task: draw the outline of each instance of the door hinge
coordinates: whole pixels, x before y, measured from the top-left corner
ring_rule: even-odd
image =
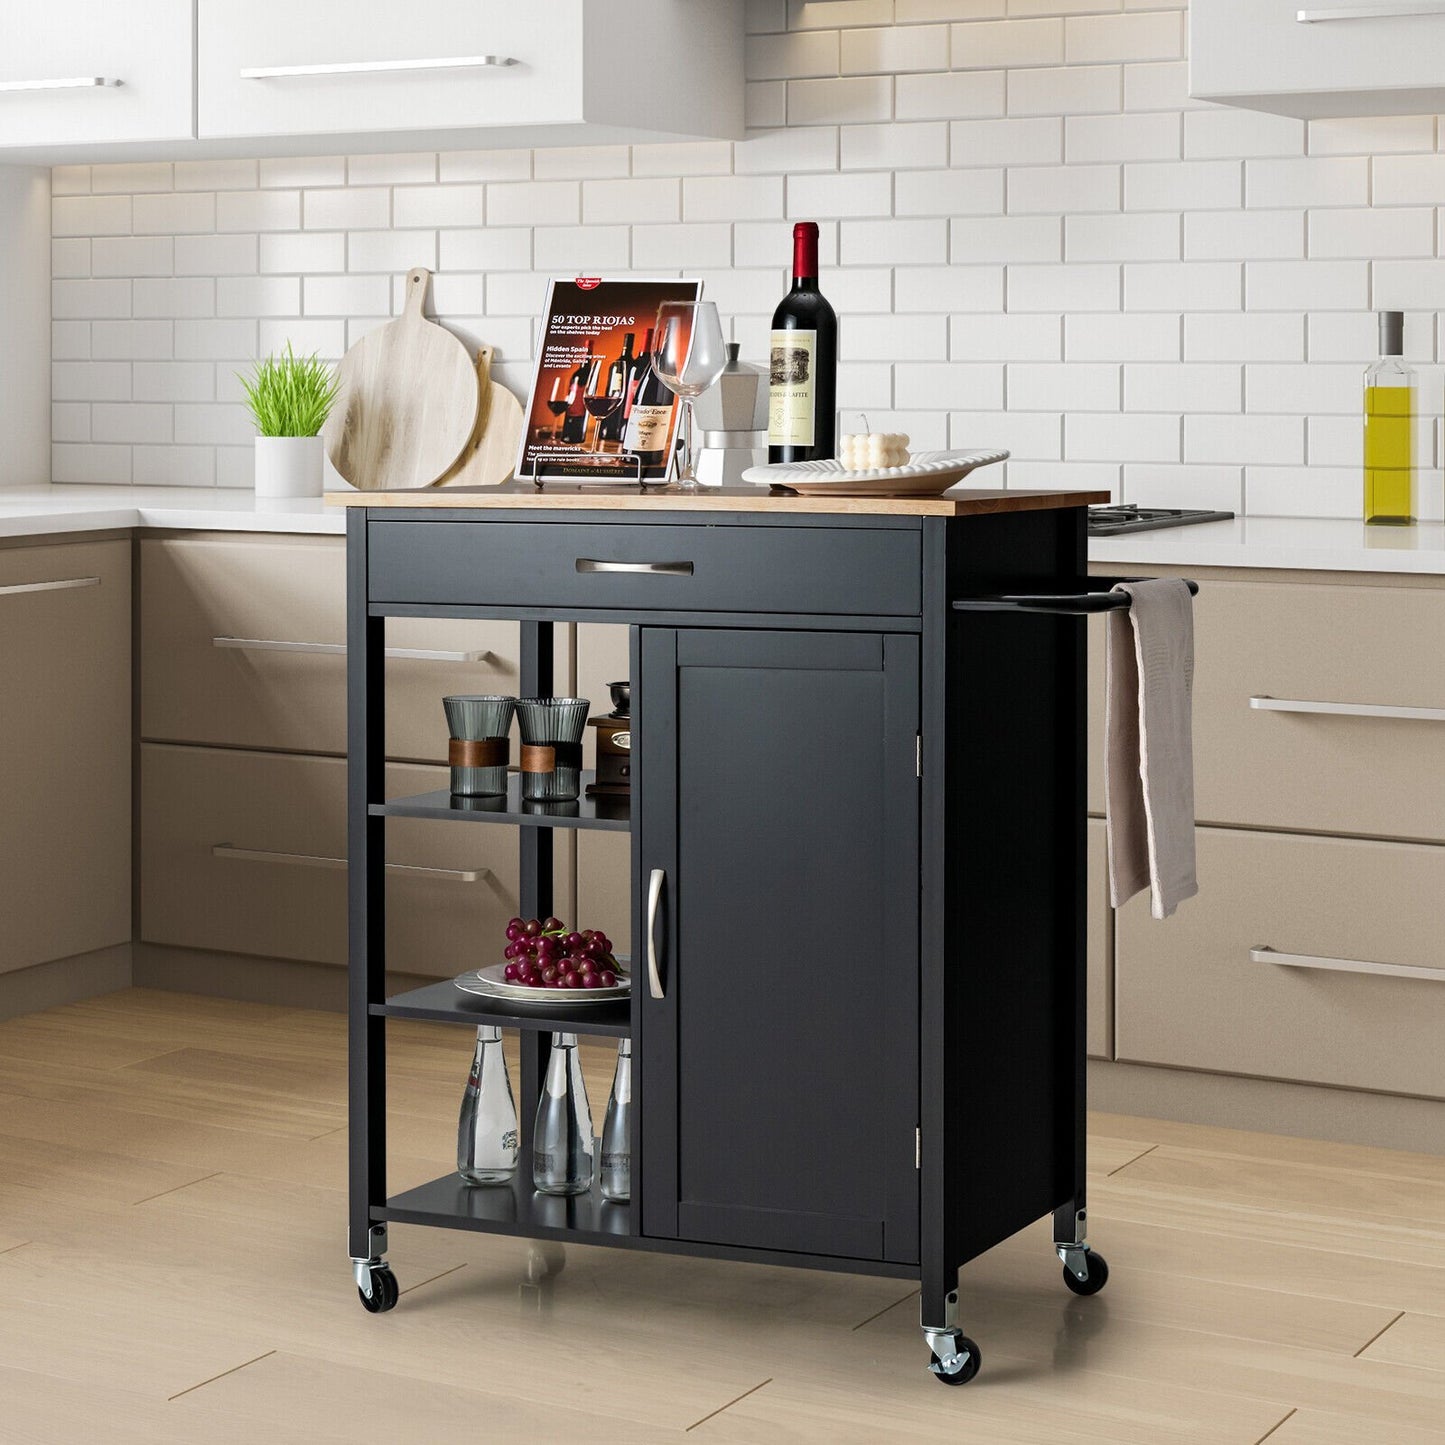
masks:
[[[921,1169],[921,1128],[916,1128],[915,1133],[915,1169]]]
[[[916,776],[921,779],[921,733],[916,734],[916,753],[915,757],[916,763]]]

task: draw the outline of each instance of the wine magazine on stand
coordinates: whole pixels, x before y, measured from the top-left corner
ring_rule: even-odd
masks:
[[[702,283],[696,279],[555,279],[550,283],[537,350],[537,364],[516,471],[518,481],[558,479],[616,484],[665,483],[671,469],[678,412],[678,400],[656,372],[653,355],[662,348],[656,329],[657,310],[664,302],[700,300]]]

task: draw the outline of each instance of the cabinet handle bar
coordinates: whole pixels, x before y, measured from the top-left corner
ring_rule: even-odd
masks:
[[[1249,958],[1253,962],[1308,969],[1407,978],[1445,983],[1445,970],[1426,967],[1283,953],[1265,945],[1250,949]]]
[[[507,56],[482,55],[474,56],[369,61],[244,68],[238,73],[241,79],[254,80],[336,76],[396,72],[417,72],[450,69],[504,68],[519,64],[518,58]]]
[[[650,997],[660,1001],[666,996],[660,974],[656,928],[662,892],[665,880],[665,869],[654,869],[650,872],[647,912],[647,961]]]
[[[1264,695],[1250,697],[1249,702],[1251,709],[1279,712],[1351,716],[1430,721],[1445,721],[1445,708],[1440,708],[1333,702],[1277,698]]]
[[[1439,16],[1445,14],[1445,0],[1399,0],[1387,6],[1348,6],[1298,10],[1296,15],[1297,23],[1308,24],[1337,21]]]
[[[214,857],[238,861],[247,861],[329,869],[346,869],[347,859],[318,855],[309,855],[272,850],[240,848],[227,844],[216,844],[210,849]],[[491,873],[488,869],[467,870],[447,869],[392,863],[386,863],[386,870],[391,873],[429,876],[438,880],[472,883]]]
[[[102,87],[116,87],[122,84],[122,80],[100,76],[85,76],[81,77],[52,78],[29,80],[19,80],[0,82],[0,91],[6,93],[51,90],[87,89]]]
[[[585,558],[578,558],[575,563],[576,571],[583,574],[623,573],[630,574],[680,576],[691,576],[694,572],[694,564],[690,561],[660,562],[627,562]]]
[[[347,652],[345,643],[329,643],[242,638],[218,635],[212,639],[214,647],[247,650],[275,651],[329,655],[343,655]],[[407,648],[386,648],[383,655],[388,658],[463,663],[491,660],[494,655],[489,651],[455,651]]]
[[[101,580],[98,576],[84,577],[0,586],[0,595],[9,595],[74,589],[100,585]]]

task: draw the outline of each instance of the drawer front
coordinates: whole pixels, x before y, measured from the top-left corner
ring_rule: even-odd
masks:
[[[290,5],[283,0],[198,0],[198,134],[213,137],[452,129],[580,120],[583,89],[583,0],[553,0],[542,15],[530,6],[459,4],[454,0],[413,0],[402,7],[385,0],[351,0],[342,15],[331,5]],[[490,55],[513,58],[519,63],[505,67],[458,66],[438,68],[425,62],[463,60]],[[305,74],[249,76],[242,72],[299,67]]]
[[[6,4],[0,29],[0,147],[38,147],[186,138],[192,134],[192,0],[148,0],[142,21],[134,7],[107,0],[62,0],[50,5]],[[53,84],[101,80],[110,84]]]
[[[1087,825],[1087,923],[1086,946],[1087,972],[1087,1052],[1092,1057],[1107,1059],[1113,1057],[1113,916],[1109,904],[1104,822],[1091,818]]]
[[[141,904],[140,937],[153,943],[343,965],[347,954],[346,767],[344,760],[145,744],[142,750]],[[518,859],[514,832],[508,829],[396,819],[387,824],[389,863],[405,865],[387,878],[387,963],[391,971],[446,977],[499,958],[506,923],[518,906]],[[386,775],[389,797],[445,787],[445,769],[393,764]]]
[[[312,646],[343,649],[345,637],[345,546],[342,538],[210,538],[148,539],[141,546],[141,726],[145,739],[341,754],[346,750],[346,662],[344,651],[313,651]],[[440,761],[446,757],[447,731],[440,698],[451,692],[516,692],[520,652],[516,624],[484,621],[391,619],[387,624],[387,647],[398,652],[435,652],[443,657],[389,656],[387,667],[387,752],[395,757]]]
[[[916,530],[750,526],[384,521],[370,524],[368,550],[372,599],[424,603],[640,610],[917,616],[921,609],[921,533]]]
[[[1137,897],[1119,911],[1116,923],[1117,1055],[1120,1060],[1445,1098],[1445,958],[1441,950],[1440,901],[1445,895],[1445,848],[1204,828],[1198,832],[1200,895],[1163,926],[1150,918],[1147,898]],[[1312,968],[1250,957],[1262,944],[1287,958],[1336,960],[1340,968]],[[1388,976],[1369,971],[1371,964],[1428,970],[1424,978]]]

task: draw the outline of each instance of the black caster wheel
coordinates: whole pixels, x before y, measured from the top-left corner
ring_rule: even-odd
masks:
[[[1090,1250],[1086,1256],[1088,1271],[1087,1277],[1081,1281],[1066,1265],[1062,1271],[1065,1284],[1072,1293],[1081,1296],[1089,1296],[1098,1293],[1107,1283],[1109,1273],[1107,1263],[1103,1256]]]
[[[380,1313],[388,1311],[395,1307],[399,1299],[399,1287],[395,1276],[389,1268],[382,1267],[375,1270],[371,1273],[372,1293],[370,1297],[358,1287],[358,1295],[364,1308],[371,1313]]]
[[[967,1356],[959,1370],[952,1374],[944,1373],[940,1369],[932,1370],[935,1379],[944,1385],[958,1386],[968,1383],[978,1374],[981,1363],[980,1351],[976,1343],[967,1337],[959,1336],[956,1347]],[[937,1355],[933,1354],[931,1358],[933,1366],[941,1365]]]

